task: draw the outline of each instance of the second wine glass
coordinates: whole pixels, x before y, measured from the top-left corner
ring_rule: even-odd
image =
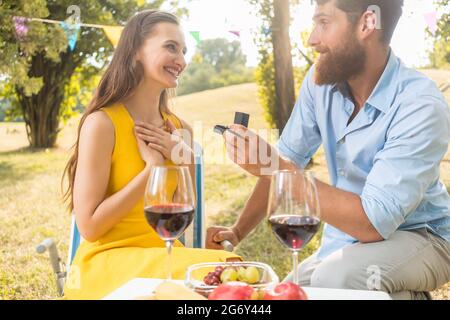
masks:
[[[320,208],[317,190],[313,173],[309,171],[299,171],[283,170],[274,172],[272,177],[269,195],[268,208],[268,221],[271,228],[277,239],[292,252],[293,268],[293,275],[294,283],[298,284],[298,252],[307,245],[320,228]]]

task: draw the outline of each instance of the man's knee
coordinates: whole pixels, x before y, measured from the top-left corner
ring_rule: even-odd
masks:
[[[313,287],[334,288],[349,289],[349,284],[351,277],[353,273],[353,268],[344,268],[340,262],[336,261],[331,261],[325,260],[320,263],[312,274],[311,279],[311,286]]]
[[[376,290],[387,291],[389,290],[387,284],[383,279],[380,269],[376,266],[369,266],[362,264],[355,263],[354,261],[346,261],[342,259],[326,259],[319,264],[311,276],[311,286],[314,287],[333,288],[359,290]]]

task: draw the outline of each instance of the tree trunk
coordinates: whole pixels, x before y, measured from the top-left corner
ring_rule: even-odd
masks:
[[[38,94],[30,96],[26,96],[23,89],[16,87],[16,92],[26,126],[27,135],[31,147],[36,148],[49,148],[55,145],[59,128],[59,120],[61,103],[63,102],[65,91],[65,85],[69,83],[71,77],[77,65],[76,56],[73,56],[71,52],[61,53],[61,58],[60,62],[56,63],[47,59],[41,54],[32,57],[32,63],[30,69],[30,77],[43,77],[43,85]]]
[[[274,53],[275,81],[277,115],[276,120],[278,129],[282,132],[290,116],[293,107],[295,103],[295,90],[293,68],[292,61],[291,46],[289,34],[290,14],[289,0],[274,0],[274,15],[272,23],[273,36],[272,37]]]

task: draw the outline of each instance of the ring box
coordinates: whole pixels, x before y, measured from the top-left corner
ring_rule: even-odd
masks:
[[[243,125],[244,127],[248,127],[249,121],[249,114],[244,113],[240,112],[236,112],[235,114],[234,123],[235,124]]]

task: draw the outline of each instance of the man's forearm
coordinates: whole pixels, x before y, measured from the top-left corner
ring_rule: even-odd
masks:
[[[244,239],[264,218],[267,214],[267,210],[268,196],[270,184],[270,177],[260,177],[253,191],[237,221],[233,227],[235,233],[239,240],[240,241]]]
[[[271,180],[270,174],[265,176],[260,176],[258,181],[253,191],[237,221],[234,225],[233,228],[240,242],[267,216],[268,197]],[[278,160],[279,165],[278,170],[296,170],[298,169],[295,164],[286,159],[280,157]]]
[[[355,238],[361,242],[374,242],[383,240],[383,239],[373,226],[367,216],[362,205],[361,198],[356,194],[339,189],[317,180],[316,180],[319,196],[319,201],[321,208],[321,219],[325,222],[337,228]]]

